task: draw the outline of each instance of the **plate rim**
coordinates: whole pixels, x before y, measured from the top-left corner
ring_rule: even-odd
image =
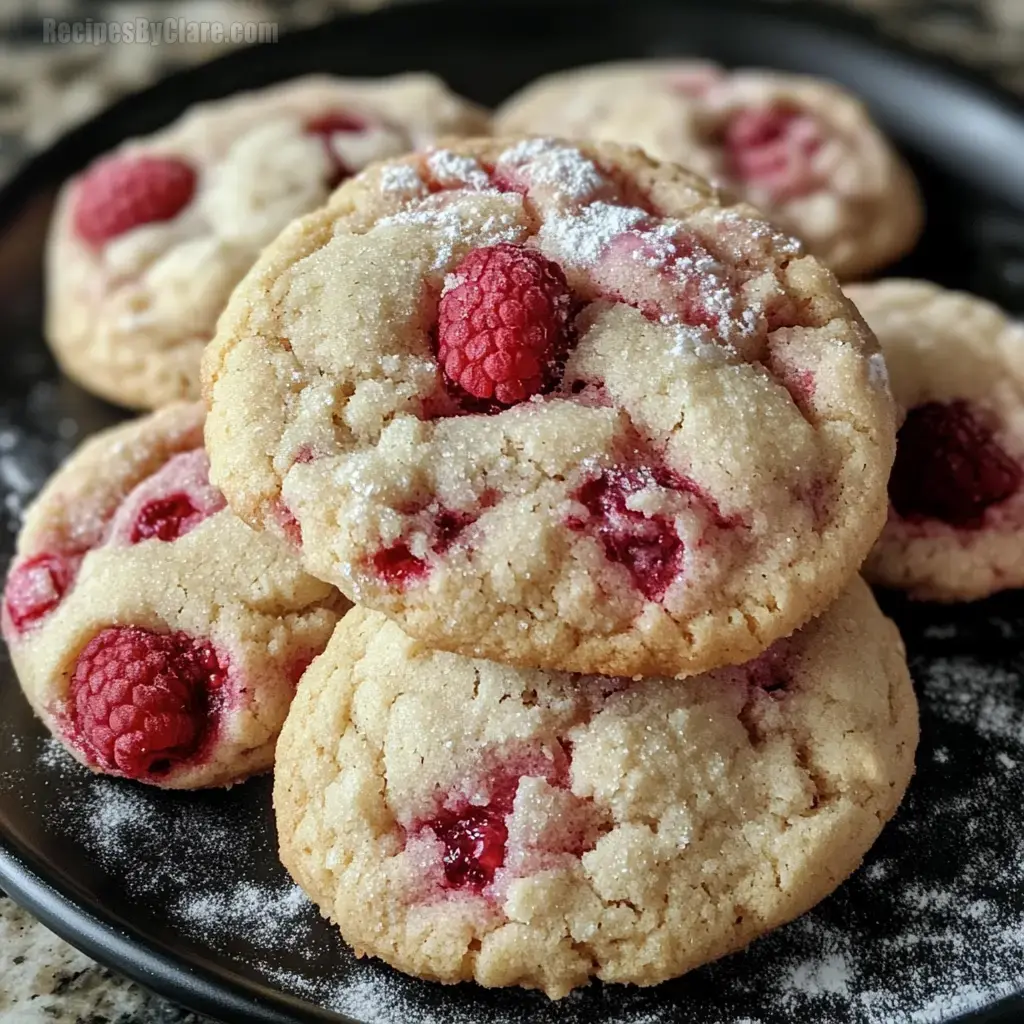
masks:
[[[314,1004],[268,983],[219,976],[222,972],[207,963],[194,968],[172,953],[162,950],[127,922],[78,901],[68,885],[48,880],[45,867],[0,827],[0,888],[18,905],[32,914],[55,934],[102,965],[184,1009],[226,1022],[281,1024],[362,1024],[356,1018]],[[372,11],[336,11],[320,24],[283,31],[277,43],[245,45],[200,63],[172,71],[143,88],[120,96],[27,157],[0,185],[0,233],[4,231],[49,184],[63,183],[73,172],[118,142],[96,142],[110,135],[120,140],[130,137],[113,130],[120,117],[152,103],[159,108],[180,88],[198,85],[215,69],[222,71],[250,63],[253,55],[271,45],[295,47],[322,30],[357,21],[366,24],[404,18],[412,11],[441,7],[479,14],[478,0],[418,0],[394,3]],[[876,18],[844,8],[826,7],[813,0],[717,0],[739,14],[796,23],[856,38],[860,43],[973,89],[986,104],[997,105],[1024,124],[1024,99],[982,69],[884,32]],[[1024,987],[1019,991],[951,1020],[948,1024],[976,1024],[1016,1019],[1024,1010]],[[621,8],[621,0],[544,0],[544,5],[566,8]],[[646,7],[702,7],[702,0],[640,0]],[[495,0],[507,10],[526,6],[531,0]],[[293,75],[270,75],[266,82],[283,81]]]

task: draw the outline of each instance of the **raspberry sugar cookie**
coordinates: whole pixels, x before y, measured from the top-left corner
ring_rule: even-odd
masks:
[[[893,454],[894,414],[876,342],[825,268],[743,206],[721,206],[714,192],[689,173],[612,144],[587,146],[539,140],[476,140],[376,166],[341,187],[326,208],[292,225],[268,248],[232,298],[206,357],[207,439],[215,479],[236,512],[254,526],[277,529],[299,545],[308,571],[339,586],[351,599],[394,616],[407,632],[443,649],[533,667],[615,674],[683,675],[750,658],[827,606],[860,564],[885,520],[885,481]]]
[[[263,247],[293,218],[319,206],[338,182],[374,160],[425,145],[440,135],[486,132],[487,116],[431,76],[417,74],[372,81],[311,77],[196,107],[160,134],[130,142],[95,163],[66,187],[57,206],[48,253],[47,334],[64,372],[92,391],[125,406],[151,408],[179,398],[197,397],[200,354],[231,291]]]
[[[843,89],[823,80],[762,70],[729,71],[707,62],[652,61],[608,64],[543,77],[508,100],[496,115],[496,131],[546,133],[638,144],[655,157],[677,161],[712,180],[721,181],[768,214],[773,221],[802,239],[810,252],[827,262],[841,278],[857,278],[894,260],[913,247],[922,226],[922,205],[911,173],[872,122],[863,105]]]
[[[874,582],[909,590],[916,597],[943,600],[969,600],[1024,584],[1024,328],[988,301],[922,281],[894,279],[847,290],[877,333],[886,355],[896,400],[906,410],[889,487],[890,511],[888,522],[865,568]]]
[[[274,797],[283,863],[359,954],[377,956],[403,971],[438,981],[538,987],[555,999],[592,978],[646,985],[658,983],[726,954],[810,908],[849,876],[894,812],[911,776],[917,737],[916,705],[900,638],[859,579],[822,617],[745,667],[721,669],[678,685],[666,680],[571,676],[513,668],[429,650],[378,613],[356,608],[341,621],[326,651],[305,674],[280,739]]]
[[[178,404],[140,421],[125,424],[89,440],[53,478],[28,513],[3,596],[2,627],[22,688],[38,715],[74,756],[95,770],[169,788],[229,785],[271,766],[277,737],[301,672],[325,645],[345,603],[330,587],[303,573],[295,555],[271,536],[255,534],[232,514],[208,478],[208,461],[202,446],[203,409],[197,404]]]

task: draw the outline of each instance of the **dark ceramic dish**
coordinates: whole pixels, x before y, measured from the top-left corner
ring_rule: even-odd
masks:
[[[173,795],[91,777],[49,745],[20,694],[5,654],[0,656],[0,885],[62,935],[100,960],[184,1004],[226,1021],[478,1022],[687,1024],[884,1024],[1024,1020],[1024,690],[1020,684],[1022,597],[1011,594],[963,609],[885,602],[904,632],[923,709],[919,769],[904,807],[856,876],[811,914],[734,957],[652,990],[594,985],[556,1005],[533,993],[429,985],[355,958],[290,885],[276,858],[267,779],[219,793]],[[927,235],[897,271],[976,291],[1024,314],[1024,107],[968,73],[883,42],[858,20],[808,6],[697,0],[449,1],[348,18],[175,76],[112,107],[32,161],[0,193],[0,302],[4,370],[0,376],[0,552],[10,555],[21,508],[75,441],[123,416],[59,377],[41,339],[41,249],[55,190],[66,177],[126,136],[151,132],[198,101],[313,70],[362,75],[421,68],[436,71],[462,93],[492,104],[541,72],[623,56],[701,55],[735,65],[767,65],[834,77],[862,95],[911,160],[923,184],[929,215]]]

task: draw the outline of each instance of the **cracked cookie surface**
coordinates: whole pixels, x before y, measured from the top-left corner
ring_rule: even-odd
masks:
[[[271,767],[277,738],[301,672],[324,647],[347,602],[332,588],[302,571],[298,558],[273,536],[256,534],[230,512],[219,492],[210,485],[202,435],[204,411],[200,403],[175,404],[140,420],[123,424],[89,439],[53,477],[27,513],[3,596],[2,629],[23,691],[39,717],[75,757],[93,769],[172,789],[228,785]]]
[[[199,397],[199,360],[228,296],[263,248],[294,218],[321,205],[338,182],[376,159],[422,147],[440,136],[486,133],[488,122],[485,112],[450,92],[440,80],[422,73],[377,80],[312,76],[193,108],[168,128],[149,137],[129,141],[69,182],[58,201],[47,256],[47,335],[63,370],[86,388],[120,405],[152,409],[172,400]]]
[[[1024,519],[1024,327],[992,303],[967,293],[948,290],[926,281],[895,279],[848,287],[848,292],[877,334],[889,366],[895,398],[906,414],[898,434],[897,453],[889,486],[890,509],[887,523],[865,567],[865,576],[878,583],[904,589],[919,598],[948,601],[977,599],[1001,590],[1024,586],[1024,544],[1020,543]]]
[[[405,631],[443,649],[533,667],[615,674],[685,675],[748,659],[828,606],[860,564],[885,521],[885,484],[894,450],[894,411],[876,341],[826,269],[744,206],[723,206],[712,189],[686,171],[612,144],[589,146],[546,139],[468,141],[376,166],[343,185],[325,208],[288,227],[236,290],[204,360],[212,476],[238,514],[255,527],[276,530],[299,546],[308,571],[399,621]]]
[[[748,665],[718,670],[682,682],[579,676],[520,669],[429,650],[379,613],[356,608],[341,621],[326,651],[306,672],[281,736],[274,794],[282,858],[287,868],[358,953],[378,956],[401,970],[433,980],[540,988],[555,999],[591,979],[654,985],[730,952],[812,907],[851,873],[894,812],[911,776],[917,737],[917,710],[900,637],[859,578],[823,616]]]
[[[841,279],[854,279],[893,261],[910,249],[919,236],[923,218],[922,203],[910,171],[871,120],[863,104],[836,84],[819,79],[752,68],[732,72],[704,61],[649,61],[617,63],[567,71],[541,78],[508,100],[495,114],[496,132],[550,133],[571,137],[605,139],[638,145],[657,158],[674,160],[730,188],[769,215],[778,225],[802,239],[809,251],[829,264]]]

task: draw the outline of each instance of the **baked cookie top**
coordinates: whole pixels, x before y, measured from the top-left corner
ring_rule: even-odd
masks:
[[[912,174],[875,125],[862,103],[841,87],[821,79],[766,70],[747,69],[731,72],[710,62],[669,60],[611,63],[544,76],[509,99],[496,113],[495,128],[498,133],[525,132],[610,140],[639,145],[653,156],[678,162],[730,188],[768,214],[779,226],[801,238],[810,252],[824,260],[843,279],[859,277],[894,260],[914,246],[922,226],[922,205]]]
[[[321,205],[335,184],[373,160],[424,146],[441,135],[484,133],[489,123],[483,111],[450,92],[440,80],[423,73],[373,80],[313,76],[194,107],[170,127],[150,137],[131,140],[69,182],[57,205],[48,254],[48,336],[65,371],[91,390],[122,405],[150,408],[178,398],[197,397],[200,354],[230,293],[260,251],[290,220]]]
[[[330,587],[303,572],[296,556],[276,538],[255,533],[232,514],[208,478],[209,462],[202,447],[203,406],[193,403],[176,405],[92,437],[57,472],[28,511],[3,595],[2,627],[23,691],[42,720],[79,760],[96,770],[170,788],[226,785],[271,766],[277,736],[303,669],[324,647],[346,602]]]
[[[350,611],[302,680],[279,743],[274,796],[282,858],[287,868],[358,953],[378,956],[401,970],[437,981],[537,987],[556,999],[592,978],[653,985],[734,950],[812,907],[853,871],[900,801],[912,772],[917,736],[916,705],[899,636],[859,579],[826,614],[752,663],[680,681],[576,676],[519,669],[432,651],[377,612]]]
[[[893,453],[894,413],[877,344],[828,271],[744,206],[723,206],[709,186],[680,168],[612,144],[580,145],[545,139],[468,141],[375,166],[342,186],[325,208],[291,225],[266,251],[231,298],[204,362],[212,478],[246,522],[292,536],[309,571],[440,648],[530,666],[615,674],[685,675],[753,656],[827,606],[858,567],[885,520],[885,484]]]
[[[895,397],[906,413],[898,438],[897,454],[889,486],[890,510],[888,522],[865,568],[875,582],[906,589],[921,598],[967,601],[999,590],[1024,586],[1024,547],[1020,539],[1024,521],[1024,327],[989,301],[923,281],[894,279],[848,288],[848,293],[877,333],[890,370]]]

